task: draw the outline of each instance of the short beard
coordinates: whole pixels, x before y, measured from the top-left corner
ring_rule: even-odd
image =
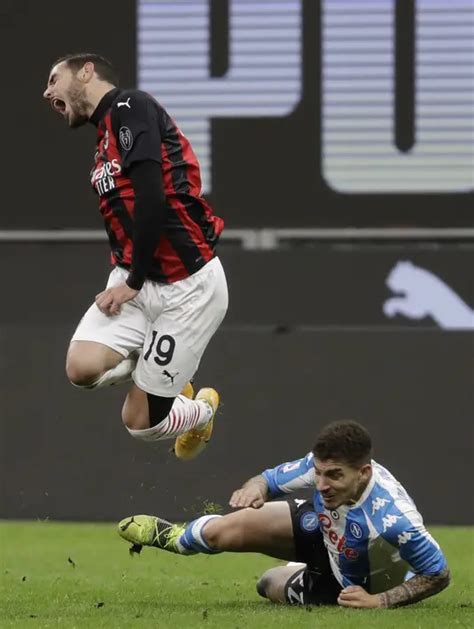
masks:
[[[82,126],[87,123],[89,119],[88,116],[76,113],[77,112],[72,112],[72,116],[73,116],[70,120],[69,124],[70,128],[78,128]]]
[[[88,110],[88,103],[84,95],[84,88],[76,80],[70,87],[68,91],[68,97],[71,109],[71,115],[69,125],[72,128],[77,128],[82,126],[89,121]]]

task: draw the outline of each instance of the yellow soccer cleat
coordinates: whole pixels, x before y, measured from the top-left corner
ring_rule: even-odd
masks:
[[[215,415],[220,401],[218,392],[212,388],[201,388],[197,394],[195,400],[205,401],[212,408],[212,416],[204,428],[198,429],[193,429],[186,432],[176,438],[175,443],[174,450],[177,457],[182,460],[191,460],[201,453],[206,446],[212,434]]]
[[[132,544],[130,551],[131,554],[140,552],[143,546],[150,546],[176,553],[180,553],[178,542],[179,538],[185,532],[185,525],[174,524],[156,516],[142,515],[136,515],[123,519],[118,526],[118,532],[121,537]]]
[[[182,395],[190,399],[194,399],[194,390],[193,386],[191,382],[188,382],[184,387],[181,392],[181,396]]]

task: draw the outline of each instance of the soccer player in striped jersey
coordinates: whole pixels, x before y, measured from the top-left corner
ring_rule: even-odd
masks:
[[[109,241],[113,267],[106,288],[98,294],[76,329],[68,350],[66,372],[71,382],[78,387],[94,389],[134,378],[122,411],[123,422],[133,437],[147,441],[175,438],[175,454],[182,459],[189,459],[199,454],[210,438],[219,397],[214,389],[204,388],[192,400],[190,382],[209,342],[225,315],[228,303],[225,274],[215,251],[224,224],[202,196],[199,164],[190,144],[166,110],[147,93],[134,89],[120,89],[115,71],[109,61],[96,54],[80,53],[59,58],[52,66],[44,96],[72,129],[89,122],[97,128],[97,142],[90,176],[91,184],[99,199],[99,206]]]
[[[186,525],[173,524],[154,516],[136,516],[124,519],[119,525],[119,534],[135,545],[131,548],[137,551],[147,545],[186,555],[227,551],[240,552],[259,552],[292,562],[287,565],[270,569],[258,581],[257,592],[273,601],[294,604],[331,604],[359,608],[387,608],[410,604],[440,592],[450,583],[446,560],[439,546],[424,526],[421,515],[405,490],[389,471],[372,459],[371,437],[359,423],[348,421],[331,423],[321,431],[311,452],[303,458],[268,469],[248,481],[231,496],[230,505],[241,510],[224,516],[214,515],[203,516]],[[314,489],[313,500],[268,501],[303,489]]]

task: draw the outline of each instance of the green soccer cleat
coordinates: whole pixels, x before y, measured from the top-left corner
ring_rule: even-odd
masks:
[[[146,515],[137,515],[125,518],[118,524],[118,532],[121,537],[132,544],[129,554],[140,553],[143,546],[150,546],[182,555],[182,550],[179,545],[179,539],[185,530],[185,525],[173,524],[159,517]]]

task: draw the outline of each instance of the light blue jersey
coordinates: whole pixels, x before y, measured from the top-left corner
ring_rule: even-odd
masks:
[[[382,466],[372,460],[373,476],[357,503],[340,507],[336,510],[327,510],[316,487],[316,480],[313,454],[309,453],[306,457],[266,470],[263,475],[267,481],[271,497],[278,497],[298,490],[310,488],[315,489],[313,500],[314,508],[328,553],[333,573],[342,587],[359,584],[371,593],[382,592],[403,582],[411,574],[435,575],[447,566],[444,556],[437,543],[424,527],[423,520],[414,503],[400,483]]]

